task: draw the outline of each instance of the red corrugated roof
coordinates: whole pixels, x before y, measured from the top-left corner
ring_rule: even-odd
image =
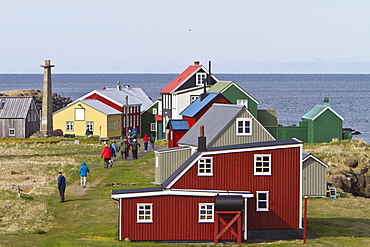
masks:
[[[159,92],[162,93],[170,93],[176,88],[180,85],[191,75],[199,69],[203,65],[191,65],[178,76],[164,88]]]

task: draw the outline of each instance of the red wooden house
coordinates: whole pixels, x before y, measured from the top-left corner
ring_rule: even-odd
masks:
[[[168,147],[171,148],[175,147],[179,147],[178,142],[185,134],[189,129],[188,121],[186,120],[169,120],[167,128],[169,129],[169,134]]]
[[[119,201],[119,240],[128,238],[134,241],[213,241],[217,243],[224,240],[235,240],[239,244],[249,238],[264,238],[268,239],[301,238],[301,207],[302,185],[301,172],[302,164],[301,160],[302,142],[296,139],[292,139],[241,144],[229,146],[206,148],[204,137],[199,137],[198,152],[195,153],[164,182],[161,187],[127,190],[115,190],[111,192],[112,198]]]
[[[190,128],[195,124],[214,103],[218,103],[231,104],[230,101],[225,98],[222,94],[216,93],[207,93],[203,94],[193,102],[179,114],[182,115],[182,119],[187,120]]]

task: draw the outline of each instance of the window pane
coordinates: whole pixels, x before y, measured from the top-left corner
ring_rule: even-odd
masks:
[[[258,207],[261,208],[267,208],[267,203],[262,201],[258,203]]]
[[[267,198],[267,194],[265,193],[259,193],[258,195],[258,199],[261,200],[266,200]]]

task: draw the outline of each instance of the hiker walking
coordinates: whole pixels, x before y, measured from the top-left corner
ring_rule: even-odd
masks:
[[[104,168],[109,168],[109,162],[112,156],[111,150],[109,149],[108,145],[105,145],[105,146],[101,154],[101,158],[104,158]]]
[[[154,151],[154,147],[155,139],[154,134],[152,133],[149,139],[151,147],[151,150]]]
[[[141,147],[140,143],[135,139],[134,138],[131,144],[130,143],[131,147],[133,156],[133,159],[138,159],[138,148]]]
[[[128,142],[128,139],[127,138],[121,142],[120,151],[121,149],[121,156],[123,160],[123,158],[124,156],[126,160],[127,159],[129,155],[130,145]]]
[[[116,157],[119,150],[119,148],[115,140],[114,142],[113,140],[112,145],[112,146],[114,150],[114,154],[111,156]]]
[[[87,167],[85,162],[82,162],[81,166],[79,170],[80,177],[80,181],[81,187],[86,188],[86,183],[87,173],[91,172],[89,171],[91,170]]]
[[[147,152],[148,146],[149,138],[147,134],[145,134],[143,138],[144,148],[144,152]]]
[[[65,202],[65,198],[64,195],[66,187],[66,179],[62,174],[62,172],[59,172],[58,175],[58,187],[60,198],[60,202]]]

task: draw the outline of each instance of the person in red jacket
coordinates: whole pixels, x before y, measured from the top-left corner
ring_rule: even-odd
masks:
[[[144,149],[145,151],[143,152],[147,152],[148,146],[149,138],[147,134],[145,134],[143,139],[144,145]]]
[[[104,149],[103,149],[101,154],[101,158],[104,158],[104,168],[108,168],[109,162],[112,156],[112,154],[111,150],[110,150],[108,145],[105,145]]]

